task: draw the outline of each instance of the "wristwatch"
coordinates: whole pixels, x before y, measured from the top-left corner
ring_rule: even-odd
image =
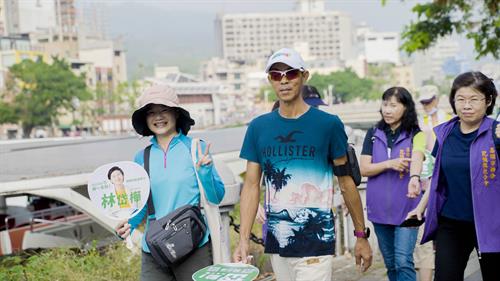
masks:
[[[364,231],[358,231],[354,230],[354,236],[360,238],[366,238],[366,239],[370,237],[370,228],[366,227]]]

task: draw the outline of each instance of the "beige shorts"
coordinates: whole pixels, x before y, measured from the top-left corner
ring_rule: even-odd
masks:
[[[430,241],[420,246],[420,242],[422,238],[423,234],[424,227],[422,225],[419,229],[417,244],[415,248],[414,255],[414,261],[416,269],[434,269],[435,264],[435,258],[434,249],[432,241]]]
[[[286,257],[282,257],[276,254],[271,254],[271,262],[276,279],[276,281],[330,281],[332,276],[333,264],[333,256],[329,255],[324,256],[308,257],[296,258]]]

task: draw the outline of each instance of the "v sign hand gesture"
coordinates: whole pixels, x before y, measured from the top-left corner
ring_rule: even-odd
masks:
[[[212,160],[209,154],[209,150],[211,145],[211,143],[207,143],[206,147],[204,152],[203,152],[200,140],[198,143],[198,150],[197,148],[198,154],[198,160],[196,164],[196,168],[198,169],[202,166],[210,165],[212,162]]]

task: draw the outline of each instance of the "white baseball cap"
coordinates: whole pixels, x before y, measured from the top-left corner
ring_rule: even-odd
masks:
[[[428,103],[430,102],[439,95],[439,91],[436,85],[426,85],[421,88],[419,92],[419,102],[424,103]]]
[[[305,63],[299,53],[292,49],[287,48],[283,48],[276,52],[271,55],[267,63],[265,71],[267,74],[274,63],[282,63],[287,65],[293,68],[298,69],[305,70]]]

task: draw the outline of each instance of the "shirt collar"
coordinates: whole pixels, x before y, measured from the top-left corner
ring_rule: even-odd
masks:
[[[182,135],[182,132],[179,130],[177,135],[174,136],[171,141],[170,145],[175,145],[180,139]],[[155,137],[154,135],[150,140],[151,143],[155,146],[159,146],[156,135]]]
[[[390,126],[387,126],[384,130],[385,133],[391,135],[397,135],[399,134],[401,130],[401,126],[400,126],[394,131],[391,130]]]

